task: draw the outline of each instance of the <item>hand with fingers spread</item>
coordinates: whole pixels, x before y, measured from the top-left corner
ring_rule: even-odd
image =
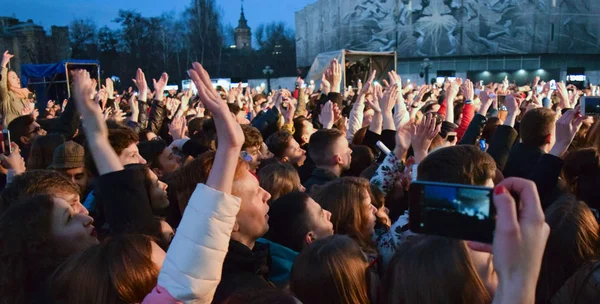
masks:
[[[577,108],[573,110],[568,110],[557,120],[556,125],[556,129],[555,133],[556,141],[554,145],[550,150],[550,154],[554,155],[560,158],[566,152],[568,148],[571,144],[575,136],[579,130],[585,118],[580,113],[580,109],[578,105]]]
[[[480,102],[481,100],[481,105],[480,109],[478,113],[484,116],[486,116],[489,109],[495,99],[491,97],[492,91],[489,89],[485,89],[480,92],[479,96]]]
[[[379,98],[383,95],[381,91],[382,87],[379,85],[373,85],[373,92],[371,101],[367,99],[367,102],[371,109],[377,114],[382,112],[380,105]]]
[[[396,103],[397,97],[399,93],[399,88],[397,84],[394,84],[386,89],[382,97],[379,101],[379,107],[384,114],[392,114],[391,112]]]
[[[138,68],[136,72],[136,78],[131,80],[133,81],[133,82],[136,86],[138,90],[138,99],[145,102],[148,101],[148,87],[144,72],[143,73],[142,69]]]
[[[333,126],[334,122],[334,118],[333,103],[329,101],[323,105],[319,118],[319,122],[322,124],[324,129],[331,129]]]
[[[6,68],[11,59],[15,56],[11,54],[10,54],[7,49],[3,54],[0,64],[1,69],[2,68]]]
[[[121,109],[115,109],[117,110],[113,111],[111,117],[110,115],[110,119],[117,122],[121,122],[125,120],[126,116],[126,112],[125,114]]]
[[[339,60],[335,59],[334,58],[331,62],[331,67],[330,67],[332,75],[331,82],[331,92],[335,93],[339,93],[341,92],[342,72],[342,64],[337,61]]]
[[[429,148],[433,140],[439,133],[441,129],[441,124],[437,125],[435,116],[428,114],[422,118],[420,122],[412,127],[412,135],[411,140],[414,152],[415,163],[419,163],[427,156]]]
[[[154,90],[154,96],[156,100],[161,101],[164,99],[164,89],[168,83],[168,79],[169,77],[167,73],[163,73],[157,82],[154,78],[153,80]]]
[[[536,288],[544,252],[550,229],[546,222],[535,183],[529,180],[512,177],[504,180],[495,187],[493,200],[496,210],[496,224],[492,248],[494,268],[498,275],[498,285],[493,302],[498,304],[519,303],[534,303]],[[469,247],[476,250],[489,252],[490,246],[485,244],[470,242]],[[520,201],[516,202],[511,193],[516,194]]]

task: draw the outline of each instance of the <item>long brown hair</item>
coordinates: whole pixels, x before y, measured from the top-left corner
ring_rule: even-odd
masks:
[[[64,144],[65,140],[64,136],[60,134],[48,134],[45,136],[39,136],[33,141],[27,161],[27,170],[42,169],[47,169],[52,162],[55,148],[63,144]]]
[[[199,183],[206,183],[214,162],[216,151],[208,151],[198,157],[185,166],[175,172],[168,183],[173,186],[177,194],[177,198],[181,215],[187,206],[192,194]],[[247,168],[246,163],[240,158],[237,165],[234,180],[239,179]]]
[[[424,235],[422,236],[413,236],[399,246],[390,263],[383,281],[383,291],[381,303],[418,303],[422,304],[435,303],[465,303],[476,304],[491,303],[491,298],[471,261],[464,241],[441,237]]]
[[[52,197],[45,195],[41,195],[12,205],[0,218],[0,260],[2,264],[0,268],[0,303],[31,303],[33,298],[44,292],[44,283],[58,265],[62,262],[63,258],[59,253],[50,234],[51,228],[52,212],[54,203]]]
[[[368,263],[360,248],[355,241],[346,236],[334,235],[315,242],[296,257],[291,273],[290,282],[290,289],[302,303],[321,304],[364,304],[369,303],[369,292],[367,286],[367,279]]]
[[[592,212],[586,204],[569,195],[565,195],[556,201],[545,211],[546,221],[551,228],[551,232],[545,250],[536,292],[536,303],[548,303],[563,284],[582,266],[599,258],[600,246],[599,225]]]
[[[562,176],[566,183],[568,188],[578,199],[582,200],[588,204],[593,208],[600,208],[600,194],[597,189],[600,182],[600,152],[597,148],[593,147],[576,150],[568,153],[564,158],[564,165],[562,171]]]
[[[116,303],[141,303],[146,295],[156,286],[159,272],[158,268],[151,259],[152,251],[152,238],[140,235],[123,235],[115,238],[108,239],[105,243],[94,246],[73,256],[58,268],[51,278],[50,289],[52,297],[56,302],[68,304],[85,303],[93,304]]]
[[[346,234],[355,240],[364,251],[377,252],[372,240],[372,236],[365,233],[363,227],[367,226],[367,220],[364,216],[364,201],[371,196],[371,190],[369,181],[363,178],[353,177],[343,177],[334,180],[320,187],[319,186],[313,187],[311,194],[314,200],[320,204],[324,209],[331,212],[331,221],[334,226],[334,230],[336,234]]]
[[[302,187],[297,170],[291,165],[286,163],[275,162],[262,168],[258,171],[258,176],[260,185],[263,189],[271,194],[270,203],[285,194],[295,191],[300,191]]]

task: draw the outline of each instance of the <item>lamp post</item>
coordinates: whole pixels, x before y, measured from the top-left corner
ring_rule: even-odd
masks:
[[[271,66],[266,66],[264,70],[263,68],[263,74],[266,76],[267,80],[267,93],[268,95],[271,91],[271,82],[270,84],[271,77],[274,72],[274,70],[269,67]]]
[[[429,78],[429,70],[432,66],[432,64],[429,58],[425,58],[421,64],[422,69],[424,73],[425,83],[425,84],[429,84],[430,79]]]

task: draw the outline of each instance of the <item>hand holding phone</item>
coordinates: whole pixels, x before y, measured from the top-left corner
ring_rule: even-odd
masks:
[[[10,131],[6,129],[4,130],[2,130],[3,142],[3,150],[4,154],[8,156],[9,155],[13,152],[13,146],[12,148],[11,142]]]
[[[413,181],[409,190],[409,225],[412,232],[426,234],[430,234],[485,243],[489,243],[493,241],[496,211],[493,202],[493,188],[456,184],[419,181]]]
[[[581,110],[581,114],[584,116],[599,116],[600,114],[600,97],[598,96],[582,96],[580,99]]]

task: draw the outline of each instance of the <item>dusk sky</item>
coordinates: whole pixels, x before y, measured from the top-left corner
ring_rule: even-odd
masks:
[[[117,15],[118,9],[132,9],[138,11],[144,16],[158,16],[163,12],[172,11],[181,12],[190,4],[191,0],[67,0],[0,0],[0,16],[15,16],[22,20],[32,19],[35,23],[44,26],[47,30],[52,25],[68,25],[73,19],[84,18],[91,18],[100,26],[107,25],[112,28],[116,26],[111,22]],[[283,21],[291,27],[294,28],[294,13],[308,4],[316,2],[316,0],[244,0],[245,14],[251,28],[255,28],[260,23],[275,21]],[[240,13],[240,0],[215,0],[222,10],[222,23],[237,26]]]

